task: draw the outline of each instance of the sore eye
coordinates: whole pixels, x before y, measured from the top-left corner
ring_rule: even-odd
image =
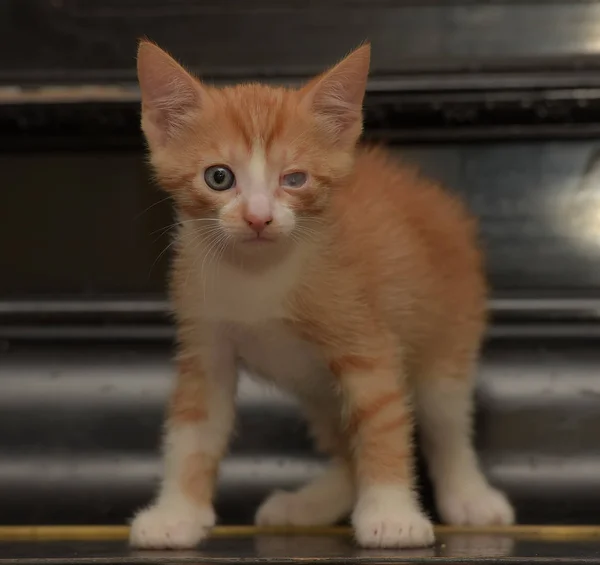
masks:
[[[216,165],[207,168],[204,174],[204,178],[207,185],[212,189],[216,191],[224,191],[229,189],[235,185],[235,177],[232,171],[227,167],[223,165]]]
[[[303,172],[293,172],[283,176],[281,180],[281,185],[286,188],[291,188],[293,189],[300,188],[306,184],[307,180],[307,174]]]

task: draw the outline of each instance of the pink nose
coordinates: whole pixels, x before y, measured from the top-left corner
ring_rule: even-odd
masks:
[[[245,219],[249,227],[253,230],[259,235],[266,227],[272,223],[272,216],[261,216],[250,214],[246,214]]]

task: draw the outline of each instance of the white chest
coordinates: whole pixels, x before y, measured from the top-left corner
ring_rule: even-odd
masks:
[[[253,374],[275,384],[280,388],[295,395],[305,396],[320,395],[330,388],[331,377],[323,358],[315,346],[303,340],[282,323],[276,321],[265,324],[246,327],[237,326],[234,331],[235,349],[244,366]]]
[[[287,299],[300,277],[303,261],[302,249],[295,249],[286,254],[282,259],[265,269],[255,270],[242,268],[234,262],[222,261],[198,260],[195,265],[189,269],[188,279],[184,291],[186,305],[189,311],[196,311],[201,318],[215,322],[235,323],[247,325],[262,324],[268,321],[285,318],[286,312],[285,306]],[[194,264],[191,257],[188,263]]]
[[[198,319],[225,329],[224,337],[231,341],[237,357],[251,373],[263,378],[294,394],[313,394],[320,386],[329,387],[330,376],[325,363],[316,347],[296,335],[283,320],[287,317],[286,303],[290,293],[298,282],[305,264],[302,249],[292,252],[268,269],[257,272],[240,268],[229,262],[215,262],[201,266],[202,260],[196,261],[197,266],[190,270],[185,292],[185,307],[188,313],[196,312]]]

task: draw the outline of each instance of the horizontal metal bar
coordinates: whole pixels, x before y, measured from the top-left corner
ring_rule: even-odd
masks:
[[[161,327],[139,325],[92,325],[70,324],[57,326],[49,325],[42,326],[30,325],[0,325],[0,340],[12,340],[58,342],[111,341],[157,341],[161,342],[172,341],[175,337],[175,329],[168,324]]]
[[[86,300],[76,299],[30,299],[0,300],[0,317],[8,315],[82,315],[99,314],[108,315],[131,314],[147,314],[161,317],[167,315],[170,309],[168,300],[159,298],[149,299],[136,299],[132,298],[116,299],[99,299]],[[510,298],[492,298],[489,303],[490,310],[495,313],[530,313],[553,312],[567,314],[574,314],[585,313],[600,317],[600,298],[576,297],[563,298],[559,297],[512,297]]]
[[[365,130],[365,139],[371,141],[382,141],[390,144],[461,143],[486,142],[521,141],[535,141],[590,140],[597,139],[600,135],[600,124],[552,125],[518,125],[466,127],[392,129],[382,130]]]
[[[437,73],[406,74],[394,76],[372,76],[368,85],[368,93],[374,94],[387,93],[451,92],[520,91],[535,90],[586,91],[600,88],[600,76],[597,71],[548,72],[539,69],[535,70],[529,69],[523,72]],[[45,84],[24,86],[17,84],[0,87],[0,105],[105,103],[140,102],[140,91],[136,82],[125,82],[117,84]],[[274,79],[267,77],[261,80],[267,84],[280,85],[291,87],[299,86],[306,80],[302,77],[285,76]],[[241,81],[219,79],[210,82],[218,86],[223,86]],[[600,57],[597,64],[600,68]]]
[[[596,87],[541,90],[475,90],[445,91],[437,90],[407,91],[388,83],[389,90],[369,91],[365,103],[365,135],[369,139],[400,143],[456,140],[461,141],[511,139],[552,139],[597,138],[600,134],[600,82]],[[17,102],[19,98],[12,90],[0,92],[0,144],[3,150],[12,151],[40,149],[56,150],[67,147],[81,151],[91,147],[128,148],[142,150],[142,139],[139,127],[139,112],[136,89],[125,89],[124,99],[119,99],[119,89],[99,88],[95,99],[94,87],[80,87],[59,95],[54,88],[48,95],[23,90],[23,103]]]
[[[550,297],[534,298],[529,297],[527,298],[495,298],[490,301],[491,310],[497,313],[506,312],[541,312],[545,311],[564,312],[592,312],[600,317],[600,298],[554,298]]]
[[[174,327],[168,316],[169,306],[167,300],[118,300],[0,301],[0,339],[9,340],[54,342],[117,341],[134,341],[171,342],[175,336]],[[588,298],[499,298],[490,300],[492,319],[487,335],[488,339],[600,339],[600,299]]]
[[[0,325],[0,340],[32,341],[53,343],[58,342],[88,342],[99,341],[122,342],[172,342],[175,337],[175,329],[172,325],[154,326],[140,324],[132,325],[86,325],[78,324],[56,325],[6,325]],[[491,340],[506,339],[550,339],[554,340],[573,339],[600,339],[600,324],[586,323],[558,323],[548,322],[531,324],[509,323],[501,321],[490,325],[486,338]]]
[[[169,301],[162,299],[142,300],[130,299],[67,300],[58,300],[0,300],[0,316],[8,314],[57,314],[61,315],[70,314],[82,314],[86,315],[99,313],[112,315],[117,314],[142,314],[165,315],[169,309]]]

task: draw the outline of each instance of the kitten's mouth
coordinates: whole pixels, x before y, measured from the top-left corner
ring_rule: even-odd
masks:
[[[259,244],[273,243],[275,241],[273,238],[267,237],[263,235],[257,234],[256,236],[252,236],[244,239],[243,241],[246,243]]]

